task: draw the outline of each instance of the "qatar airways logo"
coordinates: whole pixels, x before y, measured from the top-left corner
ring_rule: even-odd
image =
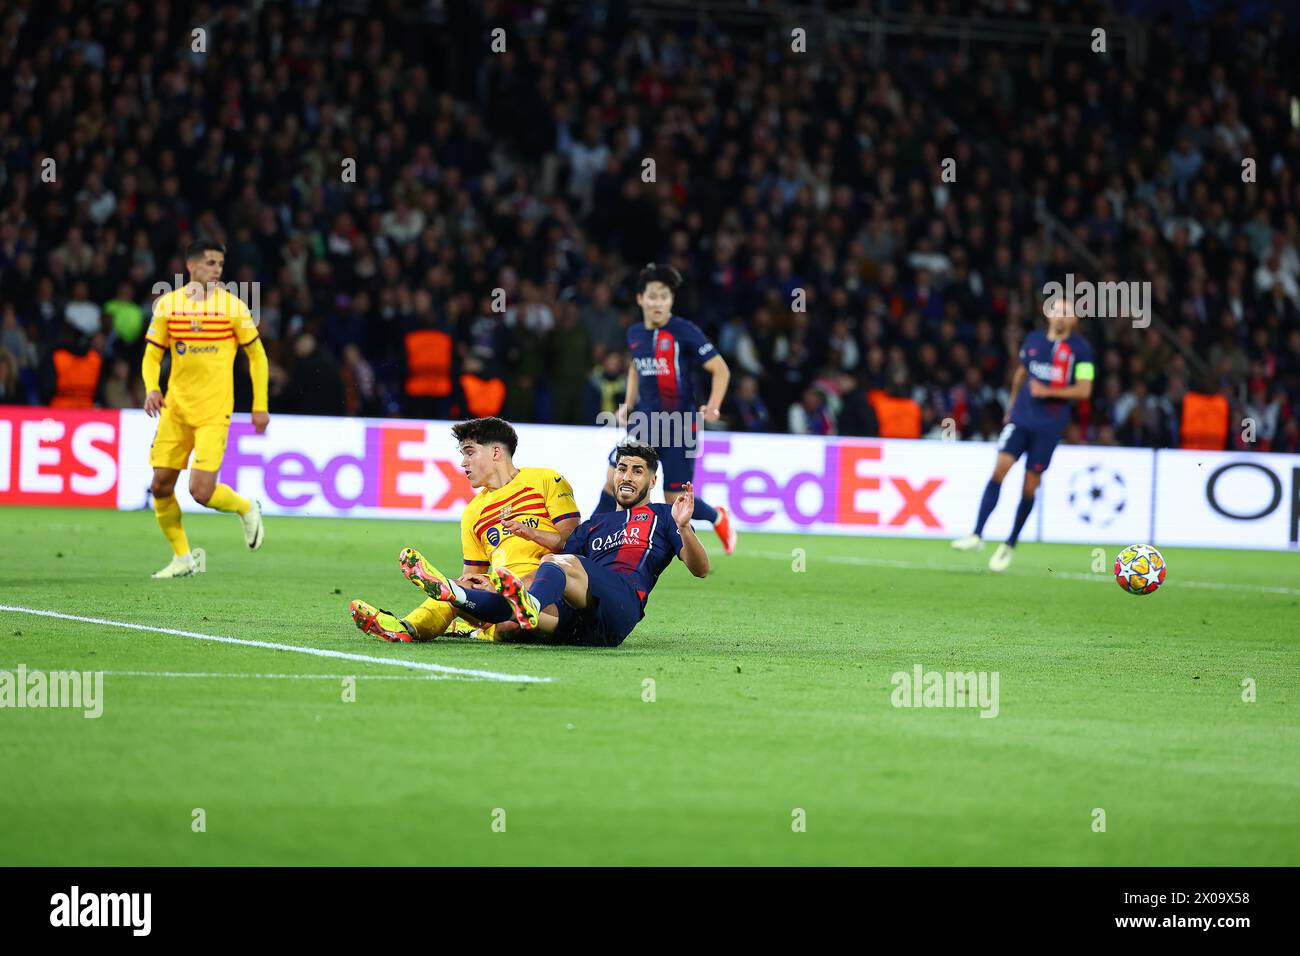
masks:
[[[1051,362],[1047,362],[1035,360],[1028,363],[1028,369],[1031,375],[1037,379],[1046,380],[1055,385],[1064,385],[1068,383],[1064,382],[1066,367],[1055,365]]]
[[[656,376],[666,376],[672,374],[671,365],[667,357],[636,357],[635,362],[637,370],[641,375]]]
[[[593,552],[599,552],[613,548],[619,548],[628,543],[640,544],[641,540],[639,526],[631,525],[603,538],[593,538],[589,540],[589,546]]]

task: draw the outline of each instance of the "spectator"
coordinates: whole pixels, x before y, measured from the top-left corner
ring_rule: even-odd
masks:
[[[72,296],[64,308],[64,320],[85,336],[93,336],[101,331],[101,308],[90,299],[89,286],[85,280],[79,280],[74,284]]]
[[[754,375],[745,375],[740,379],[734,402],[735,420],[732,424],[737,430],[751,432],[765,432],[769,430],[770,418],[768,410],[759,393],[758,380]]]
[[[309,333],[298,338],[294,345],[295,360],[282,396],[283,409],[287,412],[308,415],[333,416],[346,414],[346,407],[343,380],[338,367],[330,356],[317,346],[316,339]]]

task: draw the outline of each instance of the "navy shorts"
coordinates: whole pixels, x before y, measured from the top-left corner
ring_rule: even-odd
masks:
[[[642,604],[629,579],[587,557],[578,557],[588,575],[589,605],[584,609],[575,609],[562,599],[557,604],[558,624],[547,643],[595,647],[618,647],[626,638],[642,617]]]
[[[695,458],[687,455],[688,448],[680,447],[656,447],[660,462],[659,470],[663,477],[663,487],[665,491],[680,492],[684,490],[686,484],[694,481]],[[611,451],[609,458],[609,467],[615,468],[617,448]]]
[[[1026,455],[1026,471],[1041,475],[1048,466],[1055,448],[1061,439],[1059,429],[1048,427],[1037,427],[1016,423],[1009,423],[999,436],[998,451],[1008,453],[1018,460],[1022,454]]]

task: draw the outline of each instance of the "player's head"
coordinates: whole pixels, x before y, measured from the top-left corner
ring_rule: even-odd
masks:
[[[650,326],[660,327],[667,323],[671,315],[675,294],[683,281],[679,272],[671,266],[650,263],[641,270],[636,280],[636,300],[642,311],[644,321]]]
[[[1058,298],[1047,306],[1045,311],[1048,324],[1048,335],[1054,339],[1067,337],[1075,326],[1078,320],[1072,302],[1064,298]]]
[[[659,456],[654,448],[640,441],[626,440],[616,448],[615,459],[614,496],[618,505],[626,510],[643,503],[647,498],[656,478]]]
[[[453,426],[452,431],[462,455],[462,467],[472,487],[483,487],[492,476],[512,468],[512,458],[518,444],[518,437],[511,424],[498,417],[483,417],[462,422]]]
[[[203,239],[191,243],[186,251],[186,266],[192,280],[203,285],[219,281],[223,269],[226,251],[224,245],[212,239]]]

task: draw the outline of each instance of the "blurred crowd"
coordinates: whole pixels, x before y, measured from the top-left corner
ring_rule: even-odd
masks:
[[[630,283],[645,262],[668,261],[686,277],[674,309],[709,333],[734,371],[723,424],[734,430],[993,438],[1000,431],[1021,336],[1041,319],[1042,284],[1063,278],[1150,281],[1157,324],[1142,330],[1114,318],[1081,323],[1098,356],[1095,395],[1076,409],[1070,441],[1152,446],[1185,445],[1191,407],[1210,446],[1300,451],[1300,218],[1298,34],[1281,15],[1249,18],[1231,8],[1197,23],[1149,20],[1144,65],[1080,50],[971,49],[893,39],[884,65],[873,65],[867,38],[841,37],[804,55],[790,51],[788,32],[698,30],[630,21],[624,4],[296,2],[259,5],[19,0],[0,26],[0,403],[140,405],[140,357],[155,286],[185,272],[181,249],[200,236],[226,243],[226,280],[258,284],[261,333],[271,360],[271,412],[430,417],[499,413],[512,420],[588,424],[620,403],[627,379],[625,328],[639,318]],[[1042,224],[1048,212],[1102,263],[1098,270]],[[247,376],[237,371],[237,396],[247,408]]]

